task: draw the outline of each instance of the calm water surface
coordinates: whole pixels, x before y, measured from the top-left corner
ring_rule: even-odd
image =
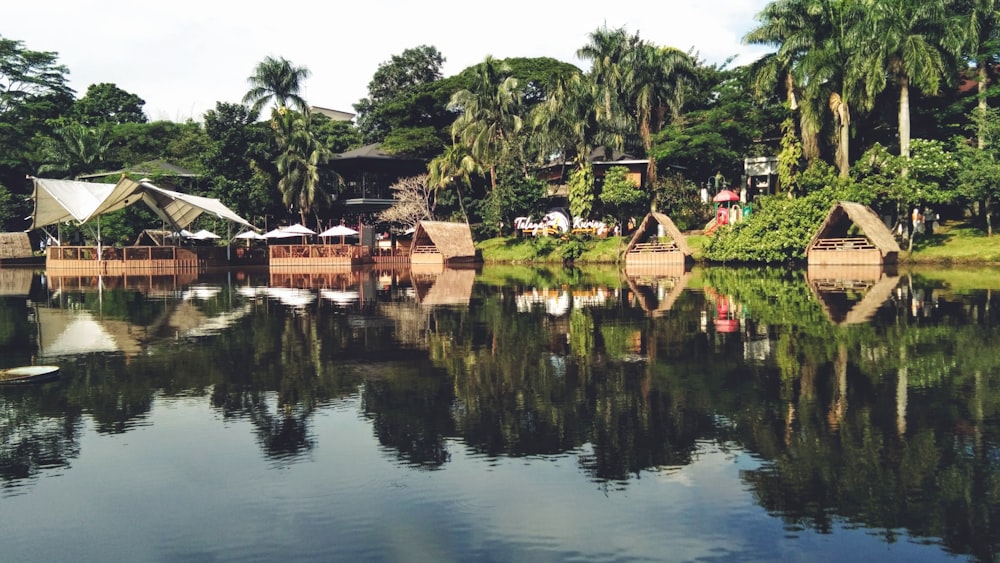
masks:
[[[1000,561],[1000,312],[998,270],[855,272],[718,268],[637,273],[606,269],[548,269],[488,266],[478,271],[356,270],[309,275],[234,271],[198,277],[57,278],[22,269],[0,269],[0,368],[35,363],[61,366],[59,381],[20,388],[0,387],[0,561],[432,561],[949,560]]]

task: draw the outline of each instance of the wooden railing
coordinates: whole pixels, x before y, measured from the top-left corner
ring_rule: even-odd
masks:
[[[198,270],[200,264],[197,254],[189,250],[171,246],[101,247],[99,260],[97,247],[77,246],[48,246],[47,251],[46,269],[94,271],[104,273],[119,273],[127,271],[158,272],[167,272],[183,270]]]
[[[440,252],[435,245],[419,245],[412,248],[412,254],[440,254]]]
[[[845,238],[826,238],[820,239],[813,244],[812,249],[820,251],[847,251],[870,250],[875,250],[877,247],[864,237],[847,237]]]
[[[679,248],[675,241],[671,241],[665,242],[645,242],[635,244],[630,251],[630,253],[651,253],[674,252],[679,251]]]

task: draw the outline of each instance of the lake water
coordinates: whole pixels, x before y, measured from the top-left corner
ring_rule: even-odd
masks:
[[[60,365],[61,377],[54,382],[0,390],[0,561],[769,561],[1000,560],[1000,271],[987,269],[833,273],[807,270],[714,268],[627,273],[607,268],[561,269],[488,265],[479,270],[424,271],[363,269],[319,274],[233,271],[199,277],[57,278],[26,270],[0,269],[0,368],[33,363]]]

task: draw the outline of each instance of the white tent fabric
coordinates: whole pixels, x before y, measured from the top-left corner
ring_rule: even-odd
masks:
[[[32,229],[72,221],[83,224],[98,214],[102,207],[109,198],[118,199],[117,185],[92,183],[69,180],[59,180],[35,178],[33,196],[35,207]],[[136,195],[132,202],[138,201],[140,196]]]
[[[188,227],[198,216],[206,212],[223,219],[253,228],[251,224],[229,209],[217,199],[185,194],[157,187],[146,181],[136,182],[123,176],[116,185],[76,181],[33,178],[35,208],[31,230],[49,225],[72,221],[82,224],[99,215],[117,210],[142,200],[165,222],[178,230]]]

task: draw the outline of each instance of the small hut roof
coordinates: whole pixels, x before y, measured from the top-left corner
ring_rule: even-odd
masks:
[[[679,229],[667,215],[657,212],[650,212],[643,220],[639,227],[635,230],[631,239],[625,250],[627,254],[636,244],[645,240],[652,236],[656,235],[658,225],[662,225],[666,234],[675,242],[680,250],[686,257],[692,255],[692,250],[686,241],[686,238]]]
[[[877,247],[884,257],[890,253],[900,253],[900,248],[895,238],[890,230],[870,207],[858,203],[842,201],[833,205],[828,214],[826,219],[817,231],[809,244],[808,248],[812,247],[818,240],[831,237],[842,236],[838,231],[839,226],[844,222],[845,218],[859,227],[866,237]]]
[[[471,260],[475,258],[476,252],[469,225],[465,223],[460,223],[429,221],[420,221],[415,228],[411,247],[426,245],[432,245],[436,247],[446,262],[452,260]]]
[[[9,259],[27,258],[33,256],[30,239],[26,232],[4,232],[0,234],[0,260]]]
[[[146,229],[139,233],[133,246],[165,246],[178,243],[178,241],[173,231],[168,230]],[[169,238],[175,238],[171,241],[168,241]]]

